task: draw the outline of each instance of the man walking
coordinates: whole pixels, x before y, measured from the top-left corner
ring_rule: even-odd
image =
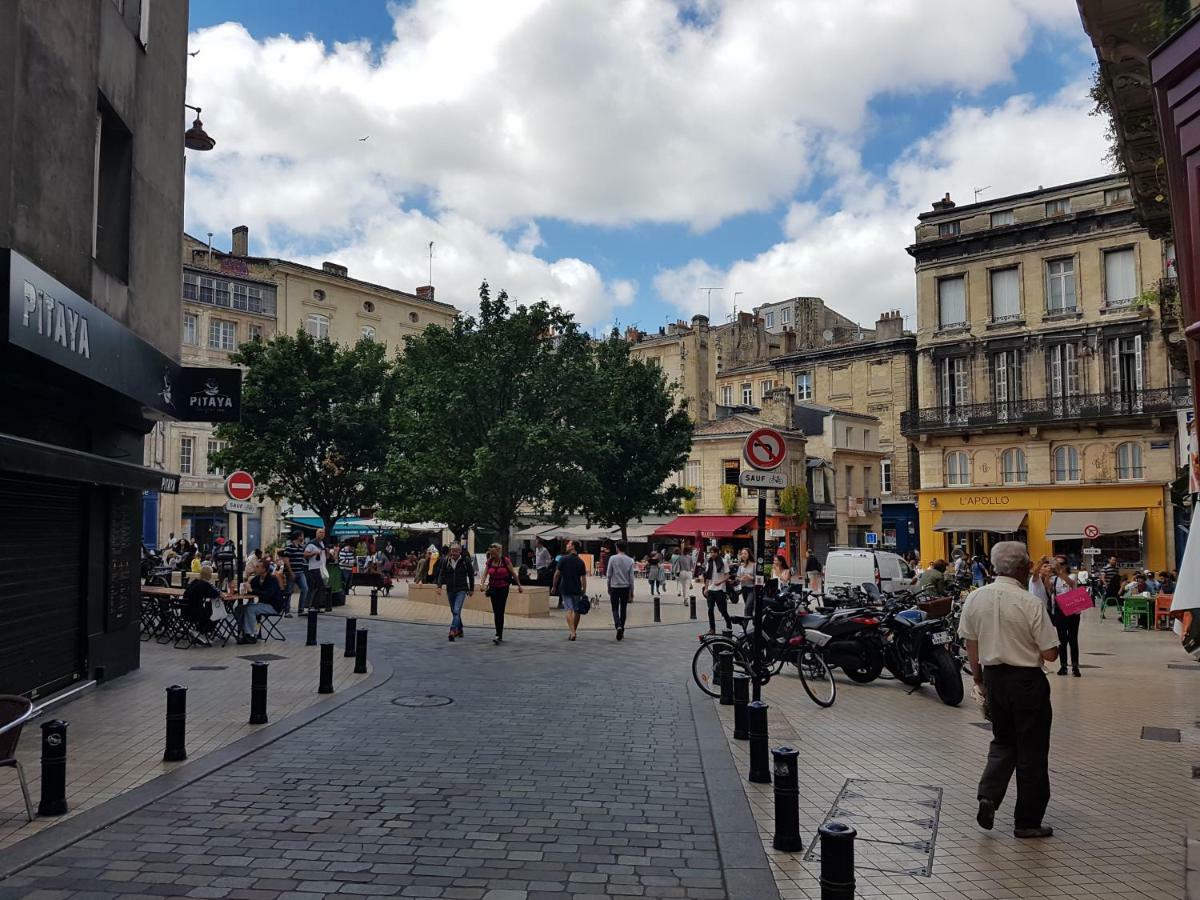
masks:
[[[343,590],[347,593],[352,593],[353,570],[356,563],[355,549],[351,540],[347,539],[343,543],[340,549],[338,559],[338,565],[341,570]]]
[[[693,549],[685,541],[675,563],[673,571],[679,587],[679,594],[683,603],[687,604],[692,584],[693,573],[696,566],[696,560]]]
[[[325,535],[325,528],[318,528],[316,532],[314,538],[306,544],[303,553],[306,564],[305,576],[307,583],[307,589],[300,602],[300,611],[304,612],[309,607],[317,609],[320,605],[321,595],[325,588],[325,572],[327,571],[325,562],[326,550],[324,541]]]
[[[1118,607],[1118,618],[1120,618],[1121,594],[1122,581],[1117,556],[1110,556],[1108,563],[1101,571],[1104,591],[1100,606],[1100,618],[1106,618],[1106,609],[1111,599]]]
[[[617,641],[623,640],[626,622],[627,605],[632,597],[634,586],[634,561],[626,552],[626,543],[618,541],[615,546],[617,551],[608,559],[608,588]]]
[[[440,562],[437,574],[437,584],[446,588],[448,600],[452,615],[452,620],[449,631],[449,641],[453,642],[455,638],[463,636],[463,626],[461,614],[466,598],[474,589],[474,570],[470,559],[463,554],[461,546],[457,541],[450,545],[448,555]]]
[[[959,629],[966,645],[975,683],[983,688],[993,732],[987,763],[979,784],[977,821],[981,827],[990,831],[1012,775],[1016,772],[1018,794],[1014,814],[1014,836],[1018,838],[1042,838],[1051,836],[1054,829],[1041,823],[1050,797],[1048,758],[1052,713],[1049,684],[1041,664],[1054,661],[1058,654],[1058,635],[1044,605],[1026,589],[1032,566],[1025,544],[1007,540],[993,545],[990,558],[997,578],[990,584],[973,591],[964,606]]]
[[[564,609],[569,632],[569,641],[577,640],[577,631],[581,616],[581,602],[586,593],[587,574],[585,565],[579,557],[577,543],[571,539],[566,546],[566,552],[562,557],[554,573],[551,594],[557,589]]]
[[[285,595],[285,617],[291,618],[291,591],[293,584],[298,590],[298,596],[297,600],[300,605],[300,612],[304,611],[305,596],[307,591],[307,582],[305,576],[305,567],[304,549],[302,541],[302,534],[299,530],[291,532],[289,541],[282,550],[288,579]]]
[[[535,550],[534,565],[537,575],[537,584],[540,586],[546,586],[550,577],[549,572],[552,560],[551,555],[543,540],[540,537],[535,539]]]

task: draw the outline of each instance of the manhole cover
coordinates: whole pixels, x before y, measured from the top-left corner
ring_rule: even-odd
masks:
[[[1179,729],[1150,726],[1143,726],[1141,733],[1141,740],[1143,740],[1178,743],[1181,739],[1181,734]]]
[[[451,698],[443,696],[433,695],[421,695],[417,696],[398,697],[392,700],[392,704],[400,706],[411,707],[435,707],[449,705],[454,701]]]
[[[194,666],[189,669],[191,671],[220,671],[227,670],[228,666]]]
[[[286,659],[286,657],[270,653],[262,653],[238,657],[241,659],[251,661],[261,661],[268,662],[270,661]]]

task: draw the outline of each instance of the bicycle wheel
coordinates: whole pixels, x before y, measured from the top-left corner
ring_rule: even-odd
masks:
[[[704,641],[695,653],[692,666],[693,676],[698,686],[711,697],[720,697],[719,654],[725,650],[734,653],[734,670],[739,671],[737,648],[731,640],[719,639]]]
[[[818,705],[825,708],[832,706],[836,698],[836,685],[831,671],[822,656],[813,647],[807,646],[800,650],[796,663],[804,689],[811,699]]]

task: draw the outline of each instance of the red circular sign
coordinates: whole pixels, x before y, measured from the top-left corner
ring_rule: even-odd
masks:
[[[771,470],[779,467],[786,458],[786,445],[785,440],[781,433],[773,429],[767,428],[760,428],[750,434],[747,439],[744,446],[744,457],[751,467],[760,470]]]
[[[1089,524],[1084,527],[1083,532],[1084,537],[1090,540],[1094,540],[1098,538],[1101,533],[1099,528],[1093,524]]]
[[[249,473],[243,470],[237,470],[228,475],[225,481],[225,492],[230,499],[241,501],[246,501],[252,498],[255,488],[255,481]]]

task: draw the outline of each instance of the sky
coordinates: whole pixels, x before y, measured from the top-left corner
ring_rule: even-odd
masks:
[[[352,276],[411,291],[431,278],[439,299],[473,312],[481,280],[523,302],[545,299],[571,310],[589,331],[633,324],[647,331],[710,309],[715,323],[738,311],[794,296],[814,296],[866,326],[890,308],[913,315],[916,286],[908,253],[917,215],[948,191],[959,204],[986,199],[1105,174],[1103,122],[1090,114],[1087,90],[1095,59],[1072,0],[456,0],[254,0],[192,0],[187,102],[200,107],[215,150],[188,154],[186,230],[227,249],[232,226],[249,225],[251,254],[347,265]]]

